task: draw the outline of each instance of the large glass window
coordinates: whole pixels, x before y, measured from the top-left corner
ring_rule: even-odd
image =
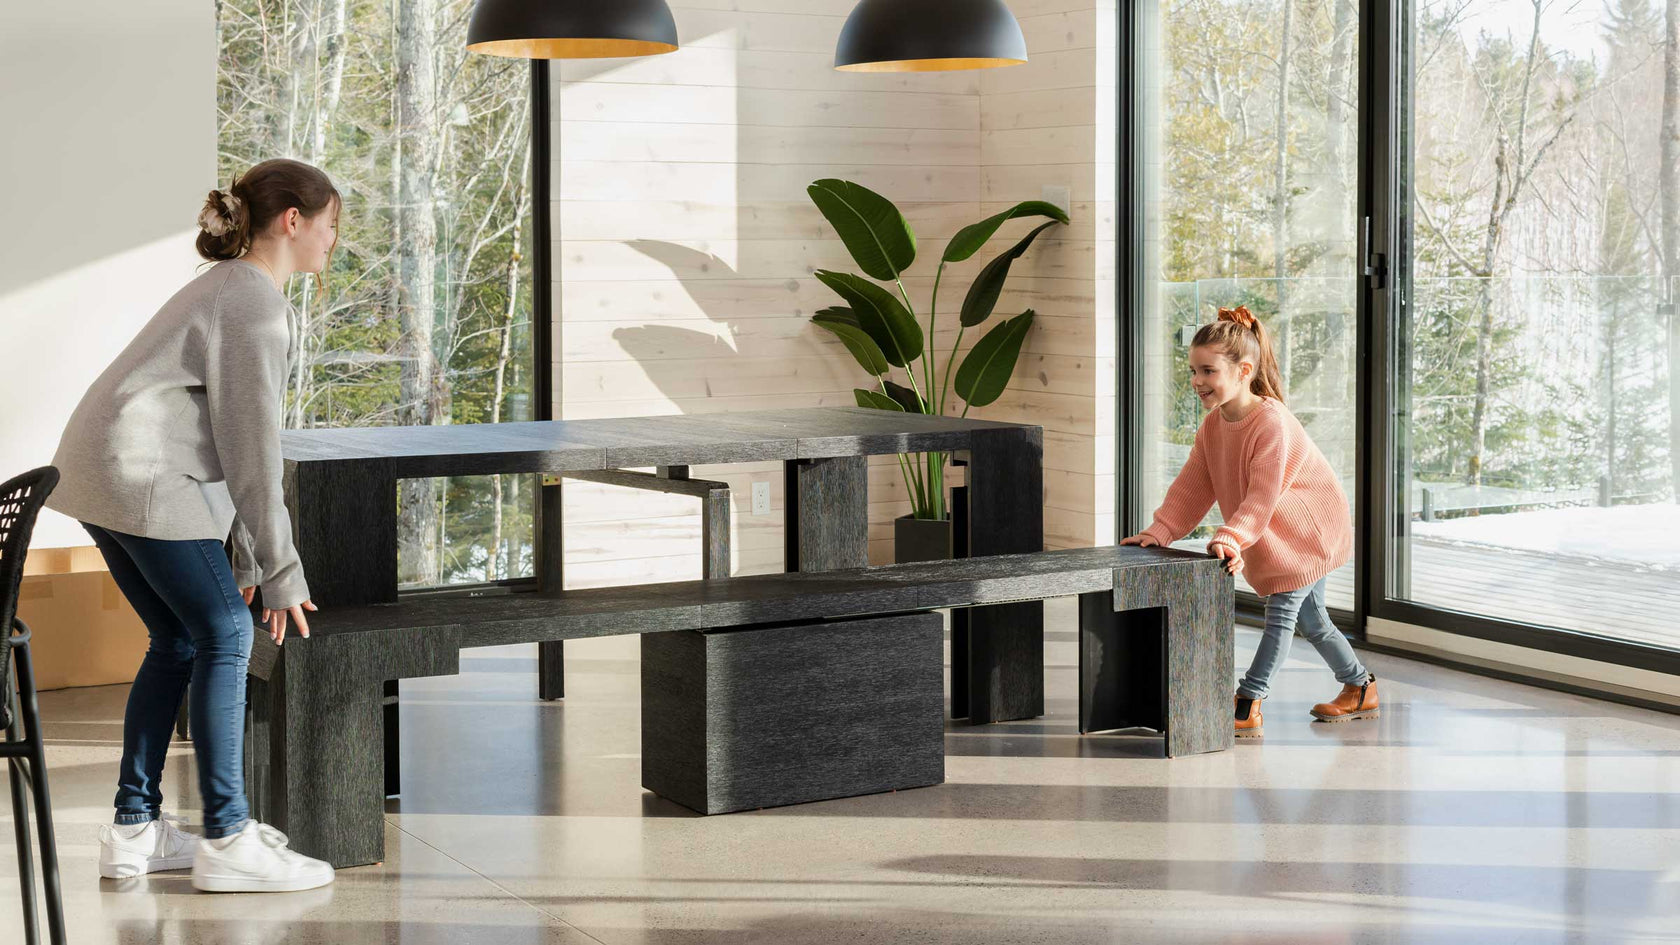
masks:
[[[1662,257],[1680,252],[1680,154],[1664,152],[1660,134],[1665,113],[1680,106],[1680,81],[1665,91],[1664,68],[1680,73],[1680,60],[1665,44],[1664,9],[1645,0],[1573,5],[1533,0],[1413,0],[1402,54],[1410,93],[1402,96],[1403,261],[1394,305],[1395,377],[1390,450],[1396,481],[1389,596],[1428,606],[1675,647],[1680,641],[1672,607],[1680,597],[1680,508],[1675,504],[1677,464],[1674,285]]]
[[[1138,134],[1145,227],[1141,275],[1144,421],[1139,464],[1144,515],[1158,503],[1185,460],[1204,412],[1188,386],[1187,344],[1197,327],[1216,318],[1217,308],[1246,304],[1274,333],[1289,406],[1342,477],[1352,510],[1356,433],[1356,312],[1360,283],[1356,261],[1358,6],[1356,0],[1144,0],[1138,12]],[[1351,610],[1355,573],[1351,564],[1330,577],[1330,603]],[[1218,506],[1184,545],[1200,549],[1220,521]]]
[[[472,0],[404,0],[396,4],[319,0],[224,0],[216,5],[220,47],[218,78],[219,172],[223,187],[235,174],[268,157],[292,157],[319,166],[331,176],[346,200],[325,294],[301,276],[289,284],[302,346],[287,396],[286,425],[292,428],[501,422],[534,418],[532,320],[529,64],[467,54],[464,37]],[[533,574],[532,533],[537,488],[532,476],[404,481],[400,490],[400,580],[409,587],[526,578]]]

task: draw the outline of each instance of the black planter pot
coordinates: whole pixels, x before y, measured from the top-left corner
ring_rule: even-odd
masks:
[[[923,561],[946,560],[953,558],[953,524],[949,516],[941,520],[925,520],[906,515],[896,519],[894,524],[895,552],[895,562],[900,563]]]

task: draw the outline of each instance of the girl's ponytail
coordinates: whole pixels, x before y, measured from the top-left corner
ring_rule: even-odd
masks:
[[[1246,359],[1255,365],[1255,372],[1250,382],[1250,389],[1254,394],[1284,402],[1282,379],[1269,334],[1261,323],[1245,305],[1235,307],[1218,309],[1218,320],[1202,327],[1192,340],[1192,347],[1210,346],[1221,350],[1234,364]]]

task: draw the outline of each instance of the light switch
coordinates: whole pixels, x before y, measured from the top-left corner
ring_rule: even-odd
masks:
[[[1053,185],[1047,184],[1042,186],[1041,197],[1043,201],[1059,207],[1066,212],[1071,212],[1071,196],[1070,187],[1063,185]]]

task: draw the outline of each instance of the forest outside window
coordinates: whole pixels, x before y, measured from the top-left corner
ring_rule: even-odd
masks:
[[[530,68],[526,62],[467,54],[464,37],[472,0],[407,0],[394,4],[351,3],[346,0],[224,0],[215,5],[218,36],[218,174],[222,185],[261,159],[290,156],[326,170],[345,198],[337,245],[323,295],[308,278],[289,284],[300,351],[286,394],[285,424],[290,428],[491,423],[535,418],[533,330]],[[533,573],[533,525],[537,485],[530,475],[403,481],[399,490],[399,577],[405,588],[529,578]]]
[[[1680,250],[1680,51],[1673,43],[1680,3],[1631,0],[1576,5],[1550,0],[1414,0],[1407,9],[1401,131],[1403,246],[1394,308],[1389,457],[1395,483],[1386,594],[1396,600],[1503,621],[1559,628],[1660,647],[1680,648],[1672,604],[1680,598],[1680,505],[1680,389],[1674,368],[1680,342],[1675,306]]]

